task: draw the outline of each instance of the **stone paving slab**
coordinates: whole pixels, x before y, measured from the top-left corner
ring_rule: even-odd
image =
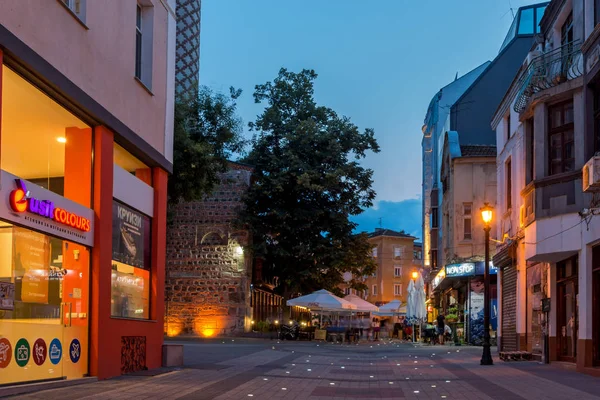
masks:
[[[191,367],[156,376],[131,376],[68,388],[44,391],[18,398],[51,400],[56,399],[217,399],[221,400],[244,399],[302,399],[325,400],[348,399],[538,399],[560,400],[569,399],[585,400],[600,399],[600,379],[532,362],[503,363],[497,360],[494,366],[479,366],[481,348],[444,346],[426,347],[386,342],[355,345],[333,345],[312,342],[244,341],[237,340],[206,343],[184,342],[186,363]]]

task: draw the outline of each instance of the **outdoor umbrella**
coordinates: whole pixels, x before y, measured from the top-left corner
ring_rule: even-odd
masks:
[[[339,311],[347,311],[356,310],[357,306],[350,302],[334,295],[330,292],[326,290],[320,290],[310,294],[289,300],[285,303],[289,306],[296,306],[305,307],[314,310]]]
[[[424,282],[421,274],[420,273],[415,286],[415,308],[414,312],[415,316],[415,319],[419,320],[419,322],[423,322],[427,317],[426,305],[425,304],[426,300],[425,297]]]
[[[408,287],[408,289],[407,316],[408,319],[411,319],[415,317],[416,300],[415,296],[416,294],[414,281],[410,280]]]
[[[379,308],[371,303],[368,302],[364,300],[358,296],[352,294],[344,297],[344,300],[348,301],[356,306],[356,311],[363,312],[374,312],[379,310]]]

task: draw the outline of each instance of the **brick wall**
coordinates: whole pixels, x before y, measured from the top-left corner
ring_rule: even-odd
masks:
[[[191,202],[181,203],[173,207],[173,220],[167,235],[166,313],[165,324],[165,331],[169,336],[192,335],[207,337],[239,333],[249,326],[251,265],[250,258],[244,255],[242,247],[249,243],[249,233],[244,230],[237,230],[234,224],[238,209],[242,206],[241,199],[250,182],[251,168],[242,165],[231,163],[229,171],[221,175],[221,181],[211,196],[200,202]]]

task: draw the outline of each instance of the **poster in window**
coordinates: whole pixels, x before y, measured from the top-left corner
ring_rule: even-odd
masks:
[[[48,303],[49,256],[50,252],[49,240],[48,236],[22,228],[17,227],[13,227],[13,252],[12,256],[13,272],[16,279],[22,278],[21,293],[21,301],[33,303]]]
[[[112,260],[135,267],[149,269],[150,241],[150,218],[133,209],[115,201],[113,204],[113,251]]]
[[[14,310],[14,296],[15,292],[14,288],[14,284],[10,282],[0,282],[0,310]]]

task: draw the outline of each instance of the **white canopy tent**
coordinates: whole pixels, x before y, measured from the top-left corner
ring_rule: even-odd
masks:
[[[356,311],[361,312],[375,312],[379,310],[379,308],[371,303],[368,302],[364,300],[358,296],[351,294],[344,297],[344,300],[348,301],[356,306]]]
[[[379,307],[379,311],[374,314],[382,316],[402,316],[406,315],[407,311],[406,306],[402,306],[402,302],[398,300],[394,300],[390,302],[383,305]]]
[[[297,306],[309,308],[312,311],[350,311],[357,310],[357,306],[351,302],[334,295],[330,292],[323,289],[304,296],[299,297],[286,301],[287,306]]]

